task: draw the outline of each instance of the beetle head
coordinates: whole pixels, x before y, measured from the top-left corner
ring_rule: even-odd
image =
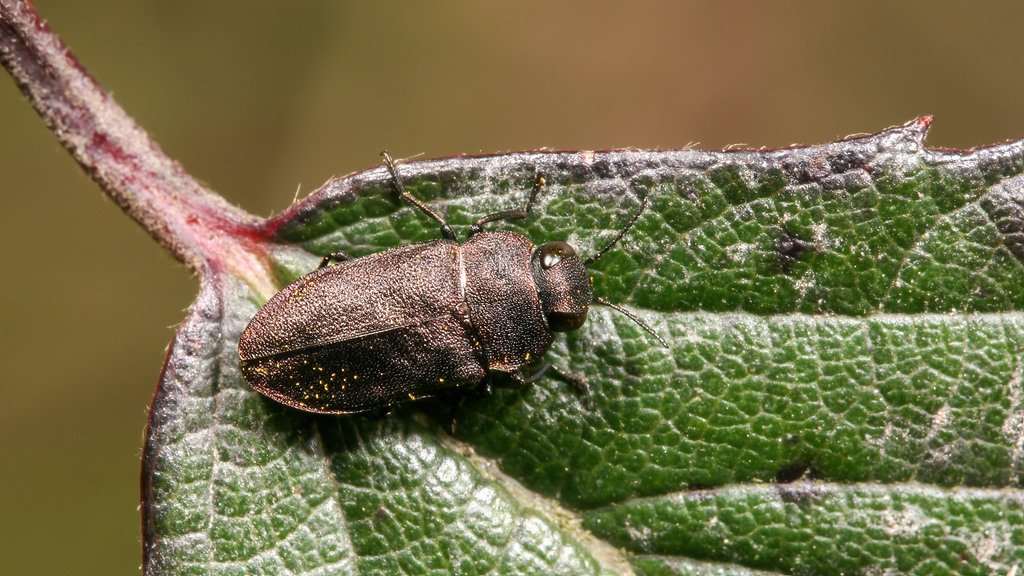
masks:
[[[593,295],[591,280],[585,267],[597,260],[621,240],[647,207],[648,200],[645,196],[641,207],[613,239],[594,255],[581,262],[572,246],[564,242],[549,242],[537,248],[532,256],[533,272],[541,303],[549,328],[553,331],[569,331],[579,329],[585,322],[590,303],[596,303],[609,307],[623,314],[661,342],[662,346],[669,347],[667,342],[648,325],[632,313],[617,305]]]
[[[578,329],[584,324],[590,304],[594,299],[590,279],[584,264],[578,257],[574,249],[568,243],[556,241],[541,245],[534,252],[532,258],[533,275],[538,289],[539,299],[549,327],[553,331],[565,332]]]

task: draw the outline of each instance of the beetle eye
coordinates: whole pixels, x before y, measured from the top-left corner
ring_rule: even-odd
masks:
[[[552,331],[561,332],[573,331],[579,329],[585,323],[587,316],[587,310],[585,309],[579,313],[565,312],[551,312],[547,314],[547,319],[549,327]]]
[[[544,244],[540,247],[539,251],[540,264],[543,269],[548,269],[558,264],[564,258],[576,256],[575,250],[568,244],[564,242],[557,241]]]

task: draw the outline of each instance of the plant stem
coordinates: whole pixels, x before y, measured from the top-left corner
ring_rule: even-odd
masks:
[[[45,123],[83,168],[120,207],[178,259],[196,273],[227,268],[263,266],[258,243],[250,241],[257,219],[226,202],[223,198],[201,185],[163,151],[83,68],[27,0],[0,0],[0,60]]]

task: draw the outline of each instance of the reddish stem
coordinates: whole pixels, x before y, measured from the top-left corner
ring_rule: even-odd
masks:
[[[84,169],[118,205],[176,257],[197,273],[210,269],[251,267],[259,257],[258,243],[249,241],[257,220],[201,185],[163,151],[85,71],[66,47],[41,18],[28,0],[0,0],[0,60],[46,124]],[[246,262],[239,262],[234,255],[240,247]]]

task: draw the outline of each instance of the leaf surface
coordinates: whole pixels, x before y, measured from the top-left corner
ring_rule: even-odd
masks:
[[[592,266],[595,293],[636,313],[670,342],[667,349],[612,309],[596,308],[583,330],[556,338],[547,360],[588,383],[585,395],[550,377],[528,386],[498,386],[492,395],[466,394],[408,405],[387,418],[315,417],[277,405],[253,392],[238,373],[237,338],[269,292],[314,269],[320,257],[338,249],[357,256],[439,236],[438,225],[398,200],[382,167],[329,182],[309,197],[254,228],[250,244],[271,263],[272,279],[214,266],[171,349],[150,418],[144,468],[146,569],[148,574],[569,573],[720,574],[799,573],[1008,574],[1024,559],[1022,378],[1024,279],[1024,144],[1016,142],[970,151],[932,151],[922,146],[928,119],[875,135],[821,146],[770,151],[677,151],[539,152],[400,163],[407,189],[446,217],[461,236],[486,213],[521,207],[538,176],[545,179],[534,218],[491,226],[519,231],[538,243],[565,239],[586,256],[603,247],[646,197],[651,205],[622,242]]]

